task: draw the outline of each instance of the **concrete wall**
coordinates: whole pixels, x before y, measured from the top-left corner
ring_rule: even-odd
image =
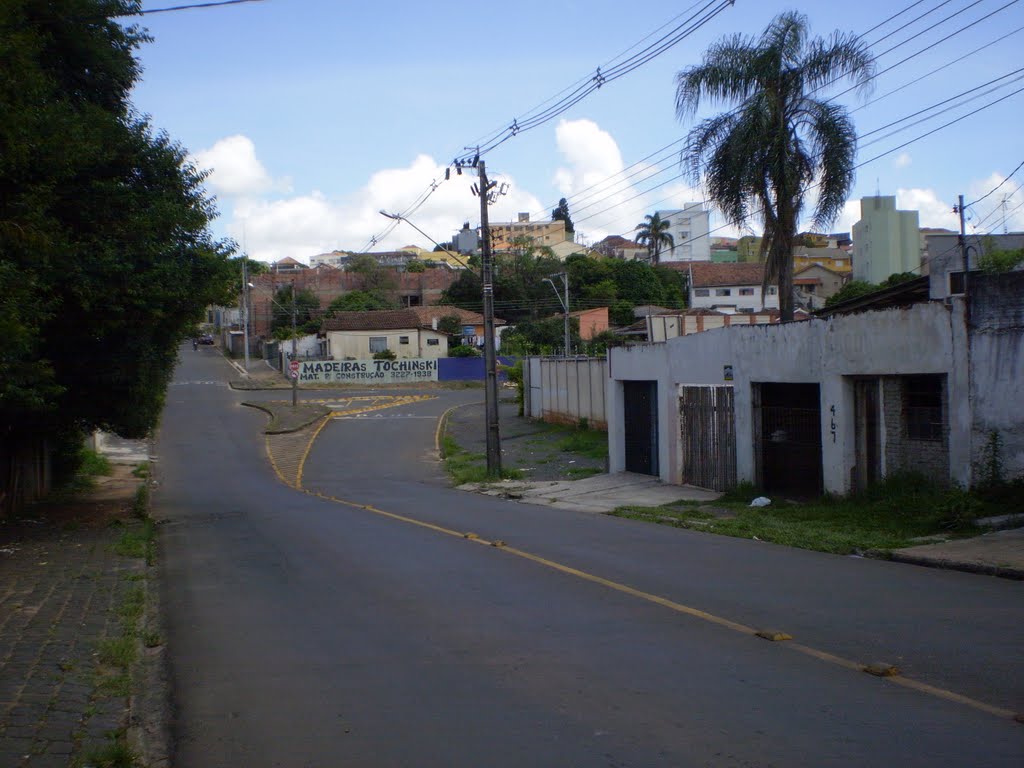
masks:
[[[529,357],[524,360],[524,414],[530,417],[556,423],[576,423],[585,418],[591,427],[603,429],[607,424],[606,403],[607,366],[604,358],[553,358]]]
[[[959,243],[959,234],[933,234],[926,237],[926,257],[928,261],[929,294],[932,299],[945,299],[950,295],[949,272],[963,272],[963,255]],[[966,235],[965,242],[967,248],[969,269],[974,270],[978,268],[978,257],[988,245],[1000,250],[1013,250],[1024,248],[1024,235],[1018,234],[1007,235]]]
[[[648,336],[650,342],[662,342],[675,337],[728,326],[776,323],[779,316],[766,313],[738,313],[729,315],[700,314],[650,315],[646,317]]]
[[[970,380],[974,420],[972,440],[972,457],[979,472],[978,480],[983,479],[986,448],[990,443],[992,433],[997,432],[1001,444],[1000,457],[1005,479],[1024,476],[1024,272],[1017,271],[998,275],[972,275],[969,288],[971,295],[971,327],[970,342],[971,376]]]
[[[660,479],[678,483],[681,476],[678,412],[678,388],[682,385],[732,385],[735,389],[738,481],[756,480],[752,392],[754,382],[815,383],[820,385],[823,477],[824,490],[843,494],[850,490],[855,451],[853,377],[947,373],[950,402],[966,401],[965,372],[954,364],[953,313],[943,304],[929,303],[902,310],[896,309],[779,325],[724,328],[672,339],[665,343],[610,349],[609,354],[608,417],[611,472],[625,470],[622,381],[649,380],[658,382]],[[956,442],[969,443],[970,410],[949,409],[950,444],[950,480],[963,482],[969,474],[969,453],[955,451]]]
[[[384,337],[387,341],[387,348],[395,353],[398,358],[434,359],[448,356],[447,335],[427,329],[400,329],[396,330],[353,331],[331,331],[327,333],[329,344],[327,353],[336,360],[351,359],[372,359],[373,354],[369,349],[370,337]],[[429,344],[429,339],[435,339],[438,343],[434,345]],[[409,343],[401,344],[401,338],[406,338]]]

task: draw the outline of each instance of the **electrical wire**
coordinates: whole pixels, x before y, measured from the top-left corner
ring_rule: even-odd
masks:
[[[1024,167],[1024,161],[1022,161],[1015,169],[996,186],[976,200],[968,204],[964,207],[971,207],[985,199],[995,192],[1000,188],[1015,175],[1017,171]]]
[[[1024,27],[1020,27],[990,43],[967,54],[966,54],[953,62],[949,62],[942,65],[934,69],[930,72],[922,76],[917,78],[911,83],[909,83],[896,90],[900,90],[906,87],[911,84],[918,82],[927,77],[950,66],[957,61],[961,60],[978,52],[992,45],[1005,39],[1011,35],[1016,33],[1024,29]],[[867,36],[867,35],[883,26],[890,21],[905,13],[914,7],[920,4],[924,0],[919,0],[919,2],[916,2],[907,7],[902,10],[891,16],[886,20],[876,25],[870,29],[858,35],[859,38],[863,38]],[[575,195],[567,196],[567,202],[573,203],[573,207],[575,210],[579,210],[575,204],[579,202],[579,195],[584,193],[584,200],[592,195],[587,193],[594,188],[592,187],[585,188],[585,189]],[[897,66],[908,61],[923,52],[923,51],[928,49],[922,49],[922,50],[903,60],[903,62],[899,62],[895,65],[886,69],[881,72],[876,72],[871,76],[870,80],[874,80],[882,74],[886,72],[890,71]],[[907,24],[903,25],[900,29],[904,28],[915,21],[919,20],[933,11],[936,10],[946,4],[945,2],[933,8],[929,11],[921,16],[919,16],[912,21]],[[597,186],[605,183],[616,176],[624,173],[634,166],[630,166],[625,169],[615,174],[600,182],[598,182],[593,186]],[[892,47],[889,51],[894,50],[899,47],[906,44],[915,38],[909,38],[898,45]],[[939,25],[949,20],[953,16],[949,16],[929,28],[929,30],[935,28]],[[990,16],[1000,11],[1013,4],[1014,3],[1010,3],[995,11],[988,15]],[[841,94],[837,94],[837,95],[825,101],[827,102],[835,100]],[[732,111],[737,112],[742,108],[742,104],[732,110]],[[672,144],[677,144],[685,141],[685,137],[675,142]],[[880,100],[886,96],[890,95],[896,91],[893,91],[886,95],[878,98],[876,101]],[[822,86],[813,90],[812,93],[817,91],[826,86]],[[954,34],[943,39],[948,39],[958,33],[952,33]],[[838,80],[842,78],[837,78],[837,79],[831,82],[838,82]],[[844,92],[843,93],[849,92],[849,90],[853,90],[853,87]],[[680,174],[678,178],[682,178],[684,174]],[[985,19],[980,19],[977,21],[981,21]],[[1017,0],[1013,0],[1013,2],[1017,2]],[[973,5],[978,3],[972,3]],[[879,39],[885,39],[884,37]],[[988,18],[987,16],[983,18]],[[886,35],[887,37],[891,35]],[[543,213],[541,211],[541,216]],[[953,14],[954,16],[957,14]]]
[[[197,9],[205,9],[258,2],[262,2],[265,0],[220,0],[216,1],[182,5],[152,9],[143,9],[125,14],[119,14],[108,17],[114,18],[151,15]]]

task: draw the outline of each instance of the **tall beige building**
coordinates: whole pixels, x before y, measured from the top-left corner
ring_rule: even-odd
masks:
[[[878,284],[894,273],[917,271],[920,267],[919,215],[917,211],[901,211],[896,209],[896,198],[892,196],[861,197],[861,219],[853,225],[853,278]]]
[[[493,250],[498,251],[508,250],[512,245],[513,241],[519,238],[530,238],[536,246],[552,246],[565,242],[569,239],[565,229],[565,221],[559,220],[531,221],[529,213],[519,213],[517,222],[495,222],[489,224]]]

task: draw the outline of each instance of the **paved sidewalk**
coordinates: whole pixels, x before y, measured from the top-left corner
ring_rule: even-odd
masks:
[[[138,614],[149,600],[149,569],[144,559],[125,545],[130,538],[138,539],[143,523],[132,516],[132,501],[142,480],[131,476],[131,466],[119,465],[112,478],[100,478],[96,489],[85,497],[70,502],[41,505],[31,509],[19,520],[0,523],[0,766],[7,768],[41,768],[98,765],[124,751],[132,713],[133,691],[132,679],[118,653],[125,643],[127,623],[146,623]],[[126,639],[141,651],[141,637],[133,633]]]
[[[917,546],[894,551],[892,555],[892,560],[913,564],[954,569],[1024,580],[1024,529],[994,531],[970,538]]]

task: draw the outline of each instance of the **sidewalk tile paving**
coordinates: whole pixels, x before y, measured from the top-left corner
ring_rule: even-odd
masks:
[[[128,728],[128,693],[117,685],[116,671],[102,666],[97,650],[102,641],[123,636],[119,610],[129,591],[135,589],[147,575],[145,561],[116,554],[115,546],[128,526],[140,524],[130,520],[122,524],[83,527],[72,524],[62,528],[47,522],[6,524],[0,527],[0,767],[10,768],[88,765],[88,755],[111,744],[111,736]]]

